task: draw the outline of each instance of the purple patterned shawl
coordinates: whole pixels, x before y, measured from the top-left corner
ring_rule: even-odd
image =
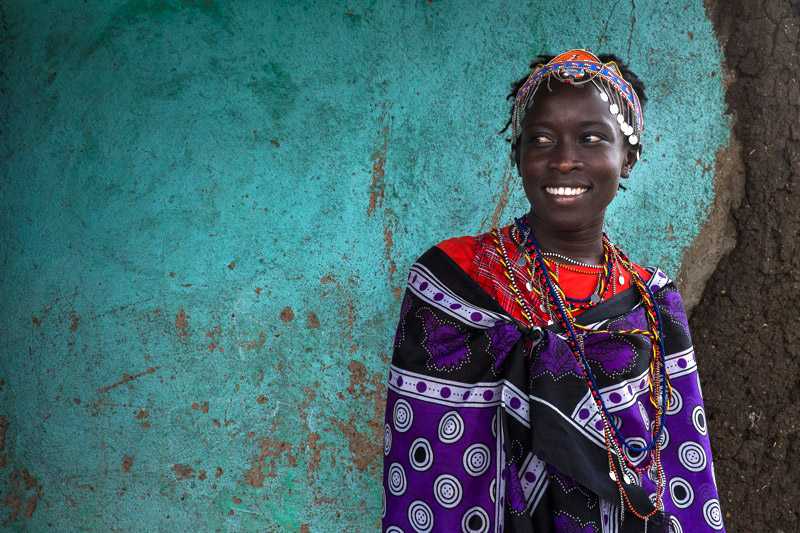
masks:
[[[442,251],[435,247],[424,254],[410,270],[389,376],[384,445],[383,531],[390,532],[445,532],[556,531],[588,533],[643,530],[645,524],[628,511],[620,522],[619,493],[610,475],[599,415],[562,333],[555,326],[544,330],[528,330],[513,319]],[[723,527],[696,364],[680,295],[664,274],[655,269],[649,282],[662,314],[667,366],[675,393],[665,424],[662,458],[668,484],[663,499],[666,513],[660,512],[646,524],[648,531],[723,531]],[[630,289],[578,316],[578,323],[612,332],[587,335],[585,350],[607,405],[624,435],[632,444],[645,445],[653,417],[646,380],[651,345],[645,336],[615,333],[645,325],[639,295]],[[652,510],[655,485],[650,476],[627,471],[626,490],[635,508],[643,515]],[[628,455],[635,464],[647,460],[642,453]]]

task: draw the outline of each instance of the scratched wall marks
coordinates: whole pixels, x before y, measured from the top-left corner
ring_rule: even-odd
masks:
[[[701,1],[634,3],[589,2],[564,17],[563,2],[483,2],[479,14],[450,1],[317,3],[120,0],[89,5],[57,0],[40,5],[14,1],[1,8],[4,103],[0,195],[0,294],[4,307],[0,332],[0,524],[12,530],[63,529],[370,530],[379,519],[384,379],[406,269],[429,245],[452,235],[471,234],[506,222],[525,205],[499,131],[506,121],[505,92],[533,55],[579,45],[626,55],[649,86],[644,158],[611,213],[610,231],[634,258],[676,270],[684,247],[693,241],[713,197],[715,151],[728,143],[719,50]]]

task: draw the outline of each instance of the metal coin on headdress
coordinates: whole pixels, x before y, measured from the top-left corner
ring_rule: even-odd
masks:
[[[600,296],[596,294],[592,294],[590,297],[590,302],[594,304],[598,303],[600,300]]]
[[[638,142],[638,138],[636,135],[632,135],[628,137],[629,143],[632,145],[636,145]]]
[[[525,265],[527,261],[524,255],[521,255],[516,261],[517,265],[519,266],[523,266]]]
[[[627,123],[623,121],[620,125],[620,127],[621,131],[627,135],[628,135],[627,131],[628,125]]]
[[[622,113],[618,113],[616,118],[618,123],[621,124],[624,122],[624,117]]]
[[[533,287],[532,288],[532,284],[529,280],[526,284],[526,288],[528,291],[532,291]]]
[[[615,115],[618,113],[619,109],[619,107],[615,104],[611,104],[609,108],[610,112]]]
[[[605,102],[609,101],[608,100],[608,96],[604,93],[606,92],[601,92],[600,95],[601,100]]]
[[[618,280],[619,284],[624,284],[624,276],[620,274]]]

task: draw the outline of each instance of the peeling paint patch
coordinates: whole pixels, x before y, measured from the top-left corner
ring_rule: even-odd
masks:
[[[294,319],[294,313],[292,309],[292,308],[287,306],[281,311],[280,315],[280,319],[284,322],[288,322]]]
[[[310,329],[315,329],[319,327],[320,323],[318,318],[316,314],[313,311],[308,313],[307,327]]]
[[[385,101],[382,105],[382,113],[379,120],[385,123],[379,134],[380,144],[379,148],[374,152],[371,158],[373,162],[372,177],[372,182],[369,191],[369,201],[367,209],[367,217],[371,216],[377,207],[382,207],[386,188],[384,167],[386,162],[386,153],[388,141],[389,120],[387,120],[387,105]]]
[[[187,334],[188,320],[190,316],[186,314],[184,309],[185,308],[181,307],[175,318],[174,325],[178,332],[178,337],[184,340]]]
[[[151,367],[144,371],[134,375],[126,374],[128,373],[123,374],[122,379],[119,381],[110,385],[102,387],[99,391],[100,393],[104,393],[118,386],[146,375],[152,374],[161,366],[156,366],[155,368]]]
[[[245,483],[251,487],[264,488],[264,479],[276,477],[276,461],[280,458],[281,454],[286,453],[289,463],[293,466],[297,466],[296,456],[294,457],[288,452],[293,448],[290,443],[283,441],[273,440],[267,437],[258,438],[259,444],[259,450],[251,463],[252,467],[244,474]],[[264,469],[269,463],[269,469],[265,474]]]
[[[177,474],[177,480],[184,480],[189,479],[195,477],[193,468],[191,466],[182,464],[174,464],[171,470]]]
[[[126,473],[129,473],[133,464],[134,460],[135,459],[131,456],[125,455],[123,458],[121,466],[122,471]]]

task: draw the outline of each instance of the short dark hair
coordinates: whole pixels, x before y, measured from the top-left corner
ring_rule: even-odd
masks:
[[[601,54],[597,56],[602,63],[615,62],[619,68],[623,78],[630,84],[636,93],[643,109],[647,101],[644,84],[634,72],[629,68],[627,64],[620,59],[614,54]],[[510,111],[509,112],[510,116],[505,126],[499,133],[505,132],[511,124],[513,113],[514,101],[518,91],[528,79],[528,73],[524,76],[511,84],[511,91],[506,98],[511,101]],[[552,60],[556,56],[548,55],[539,55],[531,62],[530,67],[531,71],[538,64],[545,64]],[[509,138],[508,140],[513,146],[514,139]]]

